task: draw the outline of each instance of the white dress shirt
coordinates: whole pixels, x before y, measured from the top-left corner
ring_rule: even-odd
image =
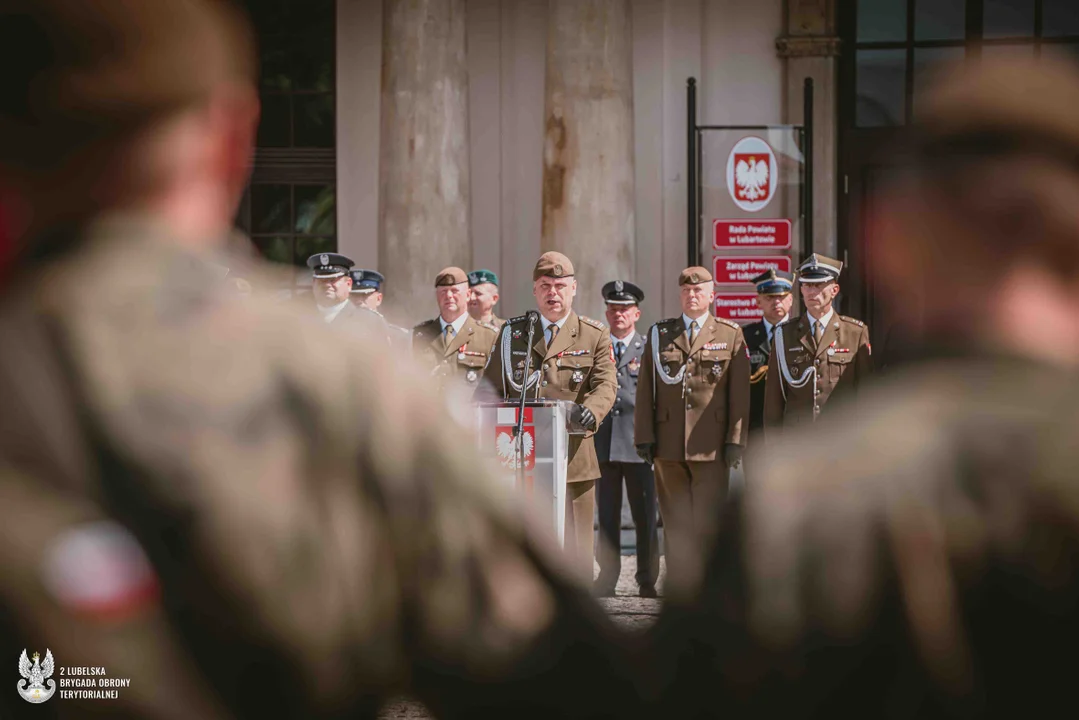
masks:
[[[318,309],[325,323],[328,324],[332,323],[333,321],[350,301],[347,299],[336,305],[328,307],[320,306],[319,304]]]
[[[811,314],[807,313],[810,323],[810,332],[811,336],[815,337],[816,331],[816,324],[820,323],[822,327],[822,336],[834,314],[834,309],[830,309],[826,315],[818,320],[814,318]]]
[[[612,334],[612,340],[613,348],[616,358],[620,357],[628,347],[636,334],[635,331],[631,331],[625,338],[617,338]]]
[[[540,318],[545,340],[545,341],[549,346],[551,343],[551,339],[547,331],[551,325],[557,325],[559,332],[561,332],[568,318],[568,314],[558,321],[553,323],[545,317],[541,315]]]
[[[683,313],[682,317],[686,330],[688,336],[692,323],[696,320],[698,332],[703,329],[704,325],[709,317],[709,313],[707,312],[698,318],[691,318],[684,313]]]
[[[439,317],[442,336],[445,337],[446,333],[446,326],[452,326],[454,330],[454,336],[460,333],[468,317],[468,313],[464,312],[455,320],[451,323],[446,322],[441,316]]]

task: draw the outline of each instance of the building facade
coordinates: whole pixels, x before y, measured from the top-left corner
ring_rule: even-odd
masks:
[[[645,290],[644,319],[648,322],[677,313],[677,274],[686,263],[688,180],[686,81],[696,77],[700,125],[801,125],[804,79],[814,80],[813,250],[847,260],[843,310],[870,320],[881,314],[862,270],[872,260],[861,238],[861,208],[871,201],[874,178],[882,169],[876,156],[894,130],[916,116],[918,89],[937,61],[990,53],[1079,52],[1079,3],[1069,0],[434,0],[249,0],[263,49],[263,116],[254,177],[239,220],[266,256],[300,264],[308,253],[334,248],[387,275],[387,310],[402,323],[434,313],[429,276],[446,264],[490,268],[502,278],[500,315],[517,314],[531,303],[531,266],[543,249],[561,249],[583,268],[578,306],[586,314],[601,315],[602,273],[634,281]],[[797,232],[790,251],[795,265],[805,250]]]

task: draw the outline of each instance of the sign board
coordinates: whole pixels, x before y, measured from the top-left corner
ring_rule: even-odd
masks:
[[[789,273],[791,269],[791,259],[783,254],[774,256],[754,256],[750,257],[718,256],[713,257],[713,272],[714,282],[718,284],[738,284],[751,283],[754,278],[771,269]]]
[[[744,293],[716,293],[714,313],[717,318],[721,318],[741,323],[747,323],[757,321],[763,317],[763,313],[757,304],[755,291]]]
[[[792,222],[788,219],[762,220],[727,220],[715,219],[713,223],[713,248],[717,250],[742,249],[787,249],[791,248]]]
[[[731,197],[736,206],[745,212],[759,212],[767,206],[776,194],[779,184],[778,165],[774,152],[767,142],[757,136],[748,136],[739,140],[734,146],[728,156],[726,172],[726,184]]]

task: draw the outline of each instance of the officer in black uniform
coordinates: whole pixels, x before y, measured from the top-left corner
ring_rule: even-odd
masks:
[[[620,543],[621,517],[624,480],[636,532],[637,580],[640,597],[656,598],[655,585],[659,571],[659,552],[655,480],[651,464],[645,462],[637,455],[634,444],[634,418],[637,384],[646,339],[635,330],[640,316],[639,304],[644,298],[644,292],[634,284],[620,280],[607,283],[601,290],[607,305],[606,319],[611,330],[611,342],[616,364],[618,389],[613,408],[601,424],[596,434],[596,448],[602,475],[596,488],[601,541],[597,550],[600,572],[595,584],[596,595],[608,597],[613,596],[621,568]]]
[[[793,302],[793,274],[772,269],[754,278],[757,294],[757,302],[763,313],[762,320],[746,325],[743,332],[750,355],[751,385],[750,430],[753,434],[763,429],[764,419],[765,384],[768,368],[768,362],[775,327],[789,318]]]

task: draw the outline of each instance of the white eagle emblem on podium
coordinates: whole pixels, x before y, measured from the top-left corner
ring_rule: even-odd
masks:
[[[19,659],[19,670],[24,680],[18,681],[17,688],[20,695],[26,701],[36,704],[43,703],[52,697],[56,689],[56,682],[50,678],[54,670],[54,662],[51,650],[47,649],[44,663],[39,664],[40,656],[36,651],[33,655],[33,662],[32,666],[25,649],[24,649]],[[48,688],[44,685],[48,681]]]
[[[509,468],[516,469],[518,465],[517,447],[511,432],[500,432],[496,440],[496,451],[503,466]],[[525,431],[522,435],[524,464],[528,466],[528,460],[534,451],[534,442],[532,434]]]

